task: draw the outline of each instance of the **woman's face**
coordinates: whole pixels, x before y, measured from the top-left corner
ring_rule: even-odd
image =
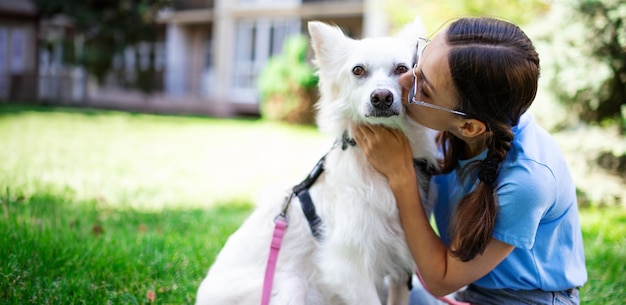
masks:
[[[401,76],[399,80],[400,84],[403,88],[403,102],[408,116],[417,122],[429,128],[441,131],[455,130],[459,120],[464,117],[445,110],[432,108],[422,105],[409,103],[409,93],[415,85],[415,94],[414,99],[429,104],[445,108],[451,110],[455,110],[457,106],[457,100],[455,87],[452,81],[450,69],[448,62],[448,55],[450,48],[445,40],[445,32],[441,32],[425,47],[422,53],[418,64],[413,71],[410,71]]]

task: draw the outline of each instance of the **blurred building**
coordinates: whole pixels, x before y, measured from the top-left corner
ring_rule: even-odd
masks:
[[[259,95],[256,86],[258,76],[270,57],[281,53],[284,41],[291,35],[306,34],[307,21],[318,20],[339,25],[349,36],[356,37],[386,35],[389,29],[382,0],[172,0],[171,6],[158,14],[156,27],[157,33],[156,41],[147,41],[128,47],[114,59],[112,69],[104,83],[98,83],[89,76],[84,67],[69,64],[64,58],[81,50],[82,37],[76,34],[72,18],[62,15],[40,18],[33,0],[0,0],[0,100],[19,101],[37,100],[52,104],[83,106],[158,113],[190,113],[224,117],[245,114],[259,114]],[[151,90],[142,90],[136,85],[147,79]]]
[[[388,29],[381,0],[181,0],[174,0],[172,8],[160,14],[158,22],[166,25],[164,59],[165,63],[164,90],[165,94],[174,100],[196,101],[203,104],[209,111],[218,115],[227,115],[235,113],[258,113],[259,96],[256,87],[257,77],[270,57],[281,52],[283,43],[288,36],[302,33],[306,34],[306,23],[310,20],[319,20],[336,24],[352,37],[385,35]]]
[[[37,47],[38,19],[36,7],[32,1],[28,0],[0,0],[0,99],[35,99],[37,96],[37,72],[38,66]]]
[[[75,36],[74,20],[67,16],[59,14],[46,18],[39,19],[38,61],[38,67],[37,71],[38,81],[37,91],[38,95],[37,100],[53,104],[77,104],[84,103],[87,99],[87,87],[88,79],[86,70],[83,66],[69,64],[67,58],[74,54],[74,45],[79,45],[80,39]]]

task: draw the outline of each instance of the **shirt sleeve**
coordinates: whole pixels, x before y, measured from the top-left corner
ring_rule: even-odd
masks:
[[[531,160],[519,160],[515,164],[502,169],[499,176],[502,177],[497,190],[498,208],[494,233],[494,238],[506,243],[522,249],[531,249],[534,245],[537,230],[542,218],[556,200],[556,180],[551,170],[546,166]]]

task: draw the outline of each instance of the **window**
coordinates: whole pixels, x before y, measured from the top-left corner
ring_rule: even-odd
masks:
[[[11,65],[11,71],[15,73],[20,73],[24,71],[25,44],[26,34],[24,29],[17,28],[12,31],[11,40],[11,55],[10,59]]]
[[[237,25],[236,31],[234,85],[237,97],[239,99],[251,102],[257,102],[256,83],[258,75],[271,56],[282,53],[283,44],[286,38],[300,33],[300,23],[299,19],[277,20],[257,19],[259,20],[242,20]]]
[[[294,5],[299,4],[302,2],[299,0],[238,0],[238,4],[243,5],[267,5],[265,6],[274,5],[283,5],[290,4]]]
[[[9,63],[8,54],[9,45],[8,38],[8,29],[4,27],[0,27],[0,98],[6,98],[8,95],[8,78],[9,74],[8,63]]]

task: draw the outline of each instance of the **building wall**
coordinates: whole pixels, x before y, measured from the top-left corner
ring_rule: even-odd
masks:
[[[32,100],[41,99],[51,102],[85,103],[90,106],[156,112],[200,113],[218,116],[229,116],[248,113],[257,114],[259,99],[256,83],[257,77],[270,57],[280,53],[284,41],[288,36],[306,32],[307,20],[318,20],[336,24],[352,37],[374,36],[386,34],[386,21],[381,16],[385,12],[380,7],[382,0],[206,0],[174,0],[174,11],[164,12],[158,20],[165,33],[163,43],[157,42],[154,47],[164,68],[162,73],[163,92],[144,94],[138,90],[130,90],[115,77],[119,72],[128,77],[130,73],[123,69],[131,66],[118,63],[122,70],[113,72],[113,82],[104,86],[94,84],[82,67],[63,67],[58,57],[62,50],[50,49],[38,50],[37,40],[38,30],[42,30],[41,35],[50,35],[50,25],[42,24],[40,29],[33,0],[0,0],[0,99]],[[133,59],[133,51],[141,51],[141,46],[133,46],[140,49],[129,49],[116,60]],[[38,68],[40,55],[42,65]]]
[[[37,65],[38,61],[37,54],[37,23],[35,7],[30,1],[22,1],[17,5],[6,0],[0,0],[0,99],[29,99],[34,100],[37,96]]]
[[[240,112],[258,112],[259,99],[256,81],[258,75],[270,57],[281,52],[282,43],[288,36],[301,33],[306,34],[306,23],[310,20],[318,20],[336,24],[352,37],[387,35],[388,29],[381,0],[308,1],[292,0],[216,0],[201,8],[198,1],[191,1],[174,7],[194,7],[189,9],[164,12],[160,17],[160,22],[167,24],[166,45],[165,93],[182,101],[191,101],[195,103],[208,104],[219,115],[227,115]]]

